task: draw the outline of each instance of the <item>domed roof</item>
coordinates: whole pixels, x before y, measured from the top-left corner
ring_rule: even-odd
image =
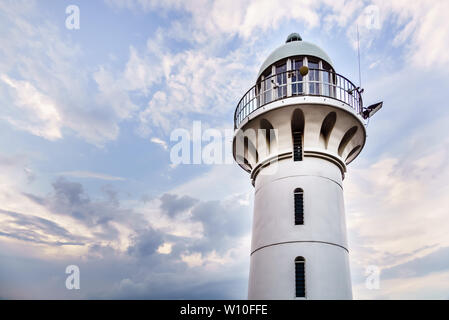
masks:
[[[319,47],[314,44],[309,42],[303,41],[299,34],[293,33],[288,36],[286,43],[273,51],[264,62],[261,67],[257,76],[257,80],[262,73],[268,67],[278,61],[288,57],[301,55],[306,56],[313,56],[325,61],[331,65],[333,69],[334,68],[331,60],[327,54]]]

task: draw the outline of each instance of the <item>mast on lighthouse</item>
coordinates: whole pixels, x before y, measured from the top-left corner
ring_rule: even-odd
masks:
[[[381,108],[382,102],[364,109],[361,94],[362,90],[345,77],[337,73],[329,56],[318,46],[302,40],[299,34],[291,33],[283,45],[272,52],[261,66],[255,85],[242,97],[235,110],[234,119],[235,130],[233,142],[233,156],[237,163],[250,174],[251,181],[255,188],[248,296],[249,299],[351,299],[352,295],[342,182],[348,164],[354,160],[364,147],[366,136],[364,121]]]

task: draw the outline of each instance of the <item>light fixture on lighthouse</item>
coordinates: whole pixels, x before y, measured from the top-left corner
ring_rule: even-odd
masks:
[[[362,114],[363,118],[366,119],[370,118],[371,117],[378,111],[382,108],[383,104],[383,101],[376,103],[371,105],[364,110]]]

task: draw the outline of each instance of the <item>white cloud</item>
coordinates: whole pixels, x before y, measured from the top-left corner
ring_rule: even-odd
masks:
[[[35,135],[40,136],[49,140],[54,140],[62,138],[61,128],[62,124],[61,118],[57,107],[55,103],[51,98],[40,92],[30,83],[26,81],[19,81],[12,79],[5,74],[1,74],[0,79],[11,88],[14,104],[9,108],[18,108],[13,111],[11,115],[4,116],[9,122],[20,129],[30,132]]]
[[[174,54],[166,52],[158,56],[159,61],[164,61],[164,72],[165,76],[162,88],[155,92],[149,102],[147,108],[140,113],[141,126],[139,131],[146,136],[155,129],[161,129],[166,134],[172,129],[179,127],[191,127],[186,116],[201,115],[213,115],[217,118],[230,113],[234,110],[235,99],[234,95],[243,87],[249,86],[251,82],[250,75],[245,69],[255,65],[253,61],[245,65],[250,55],[245,55],[247,47],[232,52],[225,57],[219,57],[207,52],[208,48],[201,48],[189,50]],[[150,51],[146,54],[155,54]]]
[[[385,154],[373,163],[351,164],[344,183],[351,262],[357,274],[368,265],[376,265],[383,269],[394,267],[401,268],[402,264],[427,255],[443,247],[449,246],[447,211],[449,204],[449,188],[447,184],[449,177],[449,141],[445,135],[448,116],[438,120],[420,124],[409,136],[396,133],[396,137],[403,146],[401,150],[390,150],[391,154]],[[430,293],[435,283],[428,283],[426,294],[418,292],[423,284],[423,279],[410,279],[393,279],[381,282],[381,290],[369,292],[361,284],[354,287],[356,297],[405,298],[413,295],[425,297],[437,297]],[[440,141],[435,141],[435,137],[441,137]],[[405,283],[411,287],[407,289]],[[442,291],[435,286],[435,290]]]
[[[167,150],[168,148],[167,143],[164,141],[156,137],[154,137],[150,139],[150,141],[161,146],[164,150]]]
[[[437,300],[447,300],[449,296],[447,285],[449,281],[449,272],[444,272],[435,273],[424,276],[396,279],[382,279],[382,272],[380,275],[380,286],[379,290],[370,290],[365,287],[365,284],[359,284],[354,287],[355,297],[357,299],[381,299],[404,300],[432,299]]]
[[[195,267],[201,266],[204,262],[203,261],[202,254],[198,252],[194,253],[188,254],[181,254],[181,260],[187,264],[190,268]]]
[[[125,119],[130,117],[133,110],[137,110],[137,106],[132,103],[126,91],[122,87],[123,83],[116,80],[112,73],[107,71],[104,67],[100,67],[98,71],[93,74],[93,77],[97,84],[99,89],[97,96],[97,100],[100,105],[106,105],[113,111],[117,114],[120,119]],[[115,134],[114,138],[117,136]]]
[[[358,1],[330,1],[334,13],[324,18],[330,29],[334,24],[347,29],[347,36],[355,49],[357,44],[355,32],[357,23],[360,31],[361,45],[369,48],[374,40],[383,42],[390,41],[389,37],[393,38],[391,44],[404,49],[402,53],[406,59],[406,63],[427,68],[433,68],[437,65],[448,65],[447,44],[449,40],[449,23],[445,14],[449,9],[449,3],[444,0],[433,1],[430,6],[428,1],[420,0],[411,2],[406,0],[389,1],[379,0],[372,0],[363,5]],[[376,15],[370,18],[364,11],[369,5],[376,10],[370,13]],[[373,28],[369,22],[371,18],[377,19],[380,29]],[[383,32],[392,33],[386,36]],[[387,25],[390,29],[386,29]]]
[[[161,81],[162,87],[152,95],[146,109],[139,113],[140,125],[139,132],[145,136],[160,128],[165,135],[175,127],[187,127],[185,116],[204,115],[213,115],[218,116],[232,112],[236,98],[234,93],[250,86],[252,80],[250,69],[256,70],[260,63],[256,58],[259,51],[256,45],[264,35],[264,31],[275,29],[289,21],[301,21],[308,30],[321,25],[329,32],[334,32],[334,28],[345,30],[351,44],[356,48],[355,25],[359,25],[362,46],[370,47],[374,41],[381,41],[380,37],[387,23],[395,25],[398,30],[392,44],[405,46],[404,54],[410,64],[427,67],[446,62],[445,45],[448,41],[449,29],[441,26],[446,20],[439,16],[445,12],[446,2],[440,1],[429,7],[425,1],[417,1],[412,4],[407,1],[386,2],[374,0],[363,3],[353,0],[291,1],[281,6],[272,1],[231,2],[227,1],[171,1],[163,3],[143,0],[127,1],[107,1],[110,5],[120,8],[137,8],[155,12],[173,10],[179,10],[190,13],[189,18],[183,18],[182,23],[178,20],[168,27],[160,28],[154,37],[148,40],[147,51],[138,53],[135,48],[131,48],[130,58],[125,71],[125,78],[131,69],[134,76],[131,86],[147,93],[152,84]],[[171,53],[167,44],[170,38],[187,40],[192,43],[193,48],[179,53]],[[244,40],[236,50],[224,57],[220,53],[231,38],[236,35]],[[366,21],[372,18],[378,22],[380,28],[376,29]],[[375,8],[369,12],[365,10],[369,8]],[[386,59],[377,57],[377,61]],[[165,76],[159,79],[161,73]]]
[[[175,187],[172,191],[174,194],[186,195],[204,200],[213,200],[222,199],[234,196],[232,195],[252,194],[254,190],[248,174],[235,164],[229,165],[215,165],[208,171],[181,185]],[[239,198],[243,205],[247,204],[248,200],[246,196],[243,198]],[[179,165],[177,170],[180,170]]]
[[[131,91],[135,90],[139,90],[147,96],[149,89],[151,85],[160,80],[162,73],[162,67],[155,63],[150,61],[150,57],[146,56],[140,57],[138,52],[135,48],[131,46],[130,49],[130,56],[125,68],[124,75],[124,82],[123,84],[127,90]]]
[[[157,252],[161,254],[170,254],[172,251],[173,243],[166,242],[164,243],[158,247]]]
[[[319,26],[319,16],[317,11],[322,3],[319,1],[303,0],[291,1],[280,4],[270,0],[256,1],[241,1],[235,0],[227,1],[223,0],[211,1],[198,0],[184,1],[177,1],[179,0],[161,2],[150,0],[122,1],[124,0],[106,0],[106,3],[118,8],[124,8],[136,10],[139,7],[146,11],[155,10],[182,10],[188,12],[191,16],[193,28],[189,35],[197,41],[204,43],[218,36],[227,35],[231,36],[236,34],[246,39],[258,32],[263,32],[271,28],[276,28],[282,23],[287,20],[300,20],[306,24],[309,28]]]
[[[66,171],[62,172],[59,172],[58,175],[62,175],[67,176],[78,178],[87,178],[104,180],[109,181],[123,181],[126,179],[122,177],[121,177],[104,174],[95,172],[87,171]]]
[[[91,84],[91,67],[81,63],[82,51],[77,43],[65,37],[60,27],[45,20],[45,16],[36,7],[36,2],[19,1],[11,1],[0,4],[0,30],[0,42],[5,43],[0,48],[0,73],[3,79],[0,83],[0,93],[9,92],[13,85],[16,95],[5,95],[5,103],[14,108],[27,108],[25,113],[8,116],[4,107],[0,113],[3,118],[7,118],[12,125],[36,135],[52,140],[61,138],[71,132],[88,142],[101,146],[108,141],[116,139],[120,131],[119,123],[125,119],[129,119],[137,108],[130,99],[128,89],[123,82],[114,81],[114,75],[104,67],[97,67],[93,77],[98,86],[98,92]],[[30,21],[39,21],[36,26]]]

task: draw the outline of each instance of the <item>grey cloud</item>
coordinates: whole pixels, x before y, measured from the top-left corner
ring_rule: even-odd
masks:
[[[29,193],[23,192],[22,194],[34,202],[40,205],[45,205],[45,199],[43,198]]]
[[[199,201],[188,196],[180,196],[172,194],[164,194],[160,197],[161,203],[161,208],[165,213],[171,217],[173,217],[178,214],[189,209]]]
[[[23,165],[26,159],[26,157],[22,155],[8,156],[9,155],[0,154],[0,166],[9,167],[13,167],[19,165]]]
[[[121,208],[118,193],[109,186],[103,188],[104,199],[93,199],[85,190],[82,184],[59,178],[52,185],[54,190],[45,196],[24,193],[30,199],[47,208],[55,215],[69,215],[87,226],[100,230],[90,239],[75,236],[55,222],[18,213],[2,211],[11,221],[7,228],[0,228],[1,235],[29,242],[55,245],[83,244],[88,247],[88,251],[81,261],[65,261],[69,264],[77,264],[81,268],[83,292],[76,298],[171,299],[210,299],[245,298],[247,281],[248,256],[238,257],[231,264],[224,264],[214,271],[205,270],[203,266],[191,267],[181,260],[181,255],[199,252],[204,256],[215,250],[220,254],[234,247],[238,239],[249,231],[249,216],[248,207],[241,206],[237,200],[223,201],[202,201],[191,197],[167,194],[160,197],[161,201],[160,211],[170,217],[177,223],[178,214],[191,209],[191,215],[188,219],[202,223],[205,236],[201,238],[179,237],[155,229],[139,214],[131,209]],[[64,267],[45,260],[35,260],[36,268],[48,268],[44,274],[44,279],[39,278],[30,284],[20,284],[17,279],[1,281],[11,287],[16,286],[23,289],[14,291],[0,288],[0,295],[7,298],[74,298],[68,293],[62,293],[55,287],[63,285],[64,275],[58,278],[53,275],[64,271]],[[114,224],[126,225],[134,231],[127,250],[121,251],[108,245],[99,245],[101,240],[117,240],[119,235]],[[156,249],[165,242],[173,243],[171,252],[167,254],[159,254]],[[46,281],[45,293],[24,290],[32,286],[42,286],[42,281]],[[0,277],[13,271],[6,265],[0,265]],[[50,243],[43,234],[57,236],[58,241]],[[23,265],[21,272],[32,272],[28,267]],[[57,278],[62,283],[50,283]],[[0,245],[0,256],[3,249]]]
[[[25,258],[17,256],[5,255],[0,250],[0,260],[9,262],[0,264],[0,297],[7,299],[149,299],[245,299],[247,290],[247,261],[237,264],[231,268],[224,266],[219,270],[211,272],[206,272],[202,269],[188,269],[180,263],[172,260],[161,260],[165,266],[157,268],[154,264],[149,264],[145,261],[138,263],[124,259],[119,253],[110,248],[97,246],[93,251],[101,250],[109,252],[106,257],[92,256],[87,260],[75,259],[60,259],[53,261],[40,258]],[[81,290],[67,290],[64,285],[66,277],[65,270],[66,266],[73,264],[78,265],[80,269]]]
[[[147,229],[137,234],[133,239],[133,244],[128,247],[128,253],[134,255],[143,256],[141,257],[149,256],[155,253],[157,249],[163,242],[163,238],[162,233],[155,230],[151,228],[147,228]]]
[[[140,199],[143,203],[146,203],[152,200],[153,200],[154,197],[148,194],[143,194]]]
[[[207,299],[245,299],[247,290],[246,281],[246,277],[241,273],[236,276],[225,274],[220,274],[208,275],[204,273],[195,272],[188,275],[183,274],[179,277],[175,277],[165,274],[154,275],[143,281],[134,281],[131,279],[126,279],[122,280],[116,291],[112,294],[112,298],[127,299],[192,299],[196,300]]]
[[[203,201],[187,196],[180,196],[173,194],[165,194],[160,197],[161,203],[160,208],[162,212],[173,218],[180,213],[191,209],[191,220],[202,223],[204,236],[199,239],[172,237],[170,241],[174,243],[173,250],[179,253],[183,251],[196,252],[206,254],[214,250],[221,253],[235,245],[235,240],[248,233],[250,225],[250,215],[247,211],[247,207],[240,205],[237,199],[218,201]],[[136,241],[143,241],[144,237],[143,235]]]
[[[199,221],[203,224],[204,234],[204,238],[196,242],[194,247],[202,252],[206,252],[214,250],[221,252],[225,251],[234,245],[234,240],[250,232],[250,215],[246,207],[239,204],[233,199],[228,201],[212,201],[202,202],[195,206],[192,212],[193,219]]]
[[[88,203],[89,199],[84,195],[84,191],[82,186],[80,183],[70,182],[62,178],[60,178],[52,184],[55,192],[56,199],[61,202],[64,202],[70,205],[78,205]]]
[[[89,227],[99,227],[99,231],[93,233],[98,237],[102,239],[111,240],[115,239],[119,233],[117,229],[112,222],[121,223],[136,229],[140,228],[143,222],[141,216],[129,209],[121,208],[117,193],[111,186],[104,186],[102,190],[106,196],[101,200],[92,200],[86,192],[81,183],[69,181],[61,176],[52,184],[53,192],[45,197],[42,197],[27,193],[23,194],[33,201],[48,208],[52,213],[71,216],[79,221]]]
[[[434,272],[449,271],[449,247],[443,247],[423,257],[413,259],[413,260],[403,263],[387,269],[382,270],[381,277],[383,279],[404,278],[425,276]]]
[[[30,242],[59,246],[64,245],[84,245],[83,241],[85,240],[83,237],[72,235],[69,231],[52,221],[43,218],[0,209],[0,214],[11,218],[4,223],[3,223],[0,230],[0,235],[7,237]],[[56,241],[48,241],[48,235],[56,236],[62,240]]]

